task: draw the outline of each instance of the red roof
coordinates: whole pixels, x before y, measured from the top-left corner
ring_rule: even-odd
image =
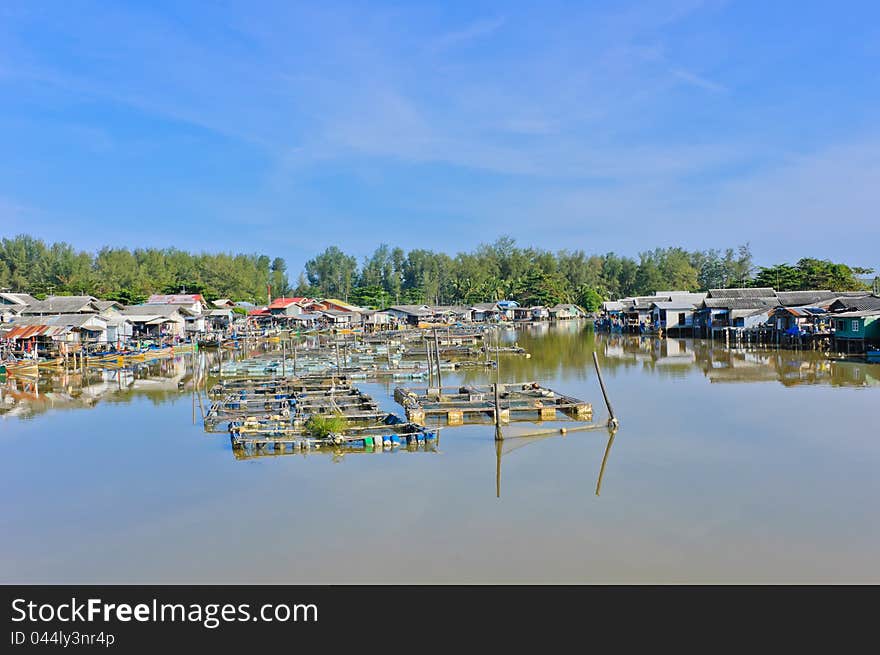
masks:
[[[288,298],[282,297],[274,299],[268,308],[271,309],[282,309],[287,307],[293,304],[298,304],[309,299],[302,297],[298,297]]]
[[[266,316],[271,315],[267,308],[259,308],[249,311],[248,314],[250,316]]]

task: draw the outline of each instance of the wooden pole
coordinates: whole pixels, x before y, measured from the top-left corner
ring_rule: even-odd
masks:
[[[295,341],[294,340],[293,347],[293,377],[296,377],[297,373],[297,345]]]
[[[434,328],[434,339],[436,351],[437,384],[438,388],[442,390],[442,381],[440,365],[440,350],[439,341],[436,328]]]
[[[601,370],[596,352],[593,350],[593,357],[594,363],[604,400],[609,413],[608,426],[616,426],[620,424],[617,418],[616,418],[608,397],[607,392]]]
[[[282,377],[286,377],[286,343],[283,339],[281,342],[282,350]]]
[[[428,370],[428,387],[434,387],[434,378],[432,350],[428,346],[428,342],[427,338],[423,336],[423,341],[426,351],[426,359]]]
[[[499,442],[503,440],[503,436],[501,428],[499,387],[500,381],[500,363],[498,360],[498,340],[496,340],[496,379],[494,387],[494,406],[495,428],[495,439]]]

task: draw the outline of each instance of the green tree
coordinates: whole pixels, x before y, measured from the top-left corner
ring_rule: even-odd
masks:
[[[310,285],[318,290],[319,295],[326,297],[340,297],[346,301],[349,297],[357,274],[357,262],[355,258],[344,253],[335,246],[330,246],[322,253],[306,263],[306,274]]]

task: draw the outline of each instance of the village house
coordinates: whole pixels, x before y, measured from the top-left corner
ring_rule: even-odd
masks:
[[[503,313],[502,320],[513,320],[514,314],[514,310],[520,306],[519,302],[511,300],[498,300],[497,305],[501,312]]]
[[[867,351],[869,346],[880,347],[880,308],[842,312],[832,316],[834,324],[834,342],[836,350],[848,353],[852,352],[863,353]]]
[[[361,312],[362,324],[366,330],[371,332],[392,329],[396,323],[396,319],[386,311],[382,310],[364,310]]]
[[[698,305],[694,315],[694,329],[706,338],[717,336],[718,331],[728,328],[752,328],[767,322],[773,309],[780,305],[773,288],[733,288],[731,289],[711,289],[705,299]]]
[[[455,306],[442,305],[432,307],[435,317],[449,323],[462,322],[471,322],[473,319],[473,311],[470,307],[464,306]]]
[[[304,306],[313,300],[303,297],[295,297],[289,298],[285,297],[281,297],[273,300],[268,306],[268,310],[271,315],[278,317],[287,317],[305,313]]]
[[[660,301],[652,304],[651,316],[652,322],[668,333],[680,336],[684,331],[694,332],[694,314],[696,310],[695,304],[687,300],[674,299],[669,301]]]
[[[398,322],[415,326],[420,322],[430,321],[433,317],[434,313],[431,307],[424,305],[395,305],[385,309],[383,311],[392,317]]]
[[[548,309],[550,320],[556,321],[577,319],[586,317],[586,312],[578,306],[573,304],[558,304]]]
[[[652,314],[654,303],[671,300],[668,296],[654,296],[642,296],[624,299],[624,309],[621,313],[624,319],[624,328],[630,332],[639,332],[650,328],[652,321]]]
[[[130,321],[133,327],[133,336],[158,338],[165,337],[175,337],[182,338],[186,336],[188,319],[193,317],[182,305],[172,304],[143,304],[124,307],[121,313]]]
[[[91,345],[108,343],[107,328],[107,320],[96,313],[65,314],[19,316],[2,338],[12,341],[29,342],[30,348],[35,348],[38,353],[48,355],[60,349],[61,344]]]
[[[798,336],[805,334],[811,334],[830,333],[832,327],[827,310],[821,307],[811,306],[778,306],[770,313],[770,325],[779,335]]]
[[[506,318],[513,319],[514,306],[503,310],[498,302],[488,302],[484,303],[477,303],[471,307],[474,322],[498,321]],[[506,315],[509,310],[510,316]]]
[[[320,299],[320,303],[324,309],[345,312],[350,312],[355,313],[361,311],[362,308],[348,303],[342,300],[334,298],[328,298],[324,299]]]
[[[170,305],[183,307],[190,316],[200,316],[208,306],[202,294],[155,294],[150,296],[145,305]]]
[[[9,322],[13,317],[17,316],[29,305],[38,301],[28,294],[20,293],[12,293],[2,292],[0,295],[0,323]]]
[[[205,314],[206,328],[211,331],[220,331],[228,329],[232,325],[233,317],[233,313],[230,308],[216,308],[207,310]]]
[[[344,311],[332,309],[327,309],[318,313],[323,317],[324,321],[328,326],[336,328],[350,328],[361,324],[361,316],[359,312],[349,311]]]
[[[185,333],[196,334],[206,333],[208,326],[207,303],[201,294],[171,294],[159,295],[150,295],[147,302],[143,306],[152,307],[167,306],[180,308],[180,313],[185,322]]]

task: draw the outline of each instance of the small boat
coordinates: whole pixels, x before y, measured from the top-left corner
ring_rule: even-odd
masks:
[[[870,350],[866,351],[866,361],[872,363],[880,363],[880,350],[873,349],[875,350]]]

